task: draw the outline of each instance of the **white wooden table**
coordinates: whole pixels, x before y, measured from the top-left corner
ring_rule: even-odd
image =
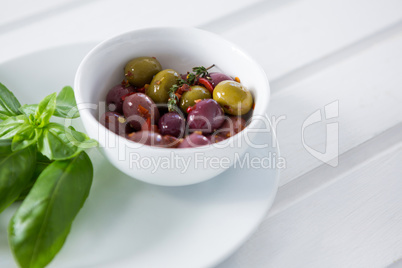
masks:
[[[282,172],[281,185],[273,207],[255,234],[233,255],[217,267],[222,268],[265,267],[379,267],[402,265],[402,211],[402,0],[318,0],[220,1],[206,0],[198,2],[179,0],[163,1],[95,0],[2,0],[0,4],[0,63],[31,52],[68,44],[99,41],[129,30],[153,26],[194,26],[217,33],[243,47],[263,66],[270,80],[272,91],[270,116],[279,120],[277,131],[282,157],[286,158],[287,166]],[[311,152],[324,152],[325,148],[339,152],[338,164],[334,167],[323,162],[326,156],[315,157]],[[303,124],[313,113],[322,115],[322,120],[303,129]]]

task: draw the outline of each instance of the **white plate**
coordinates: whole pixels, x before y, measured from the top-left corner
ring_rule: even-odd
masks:
[[[231,254],[252,234],[266,214],[272,204],[278,185],[278,170],[274,168],[260,168],[256,169],[238,166],[209,181],[196,185],[180,187],[163,187],[146,184],[132,179],[121,173],[111,165],[94,149],[90,153],[95,169],[94,183],[89,198],[73,224],[71,232],[64,247],[48,267],[187,267],[211,267],[218,264]],[[95,45],[91,43],[65,46],[38,52],[0,64],[0,81],[13,91],[22,103],[36,103],[46,95],[59,90],[66,85],[72,85],[76,69],[81,59]],[[0,215],[0,267],[16,267],[8,246],[6,233],[8,221],[17,207],[13,205]],[[250,159],[254,157],[273,157],[278,156],[277,146],[271,146],[267,149],[254,149],[248,152]],[[260,140],[271,143],[272,135],[258,134]]]

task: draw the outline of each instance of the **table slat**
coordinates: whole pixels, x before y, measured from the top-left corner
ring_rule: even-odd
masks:
[[[220,33],[225,37],[237,43],[249,52],[263,67],[271,80],[280,79],[292,70],[300,68],[312,62],[317,61],[326,56],[347,47],[364,38],[384,29],[402,20],[402,1],[396,0],[342,0],[334,1],[306,0],[304,1],[283,1],[282,6],[280,1],[266,1],[258,6],[261,11],[254,11],[259,15],[254,17],[249,13],[243,20],[241,16],[229,17],[222,21],[218,20],[215,24],[207,24],[206,29]],[[277,4],[272,7],[273,2]]]
[[[326,136],[326,123],[338,123],[339,149],[340,154],[345,152],[372,138],[386,130],[402,122],[402,92],[401,88],[402,82],[401,72],[402,68],[402,51],[398,48],[402,47],[402,28],[398,33],[379,43],[346,59],[338,64],[326,68],[320,72],[274,95],[270,107],[270,115],[277,117],[283,116],[287,118],[279,122],[277,128],[277,134],[282,156],[287,160],[287,168],[281,173],[281,186],[324,163],[308,153],[302,142],[302,126],[306,119],[313,113],[320,109],[323,117],[323,121],[304,128],[305,143],[317,151],[325,152]],[[324,114],[324,106],[334,102],[339,102],[339,117],[325,121]],[[332,134],[336,135],[336,130]]]
[[[317,192],[295,204],[288,209],[267,219],[249,241],[235,254],[218,267],[223,268],[229,268],[251,267],[255,268],[278,267],[384,267],[398,260],[402,255],[402,235],[400,228],[402,221],[402,211],[398,206],[402,201],[400,193],[402,186],[401,174],[402,150],[402,142],[397,146],[367,162],[359,168],[343,176],[335,183],[328,187]]]

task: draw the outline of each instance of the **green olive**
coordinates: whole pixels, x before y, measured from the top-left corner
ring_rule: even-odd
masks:
[[[187,113],[187,108],[192,106],[195,105],[195,101],[199,99],[205,99],[210,98],[212,97],[210,91],[208,91],[205,87],[196,85],[190,87],[192,88],[188,91],[183,93],[180,99],[180,107],[184,113]]]
[[[125,76],[129,83],[134,86],[138,87],[142,87],[146,84],[150,83],[154,75],[161,71],[162,67],[160,63],[155,58],[151,57],[139,57],[134,59],[133,59],[128,62],[125,67]]]
[[[253,98],[249,90],[239,83],[234,81],[222,81],[214,88],[213,95],[213,99],[218,102],[227,114],[234,115],[241,115],[245,114],[250,111],[253,105]]]
[[[157,73],[152,80],[149,86],[146,90],[146,94],[156,103],[167,103],[167,102],[169,98],[169,91],[172,86],[177,83],[177,78],[178,80],[179,75],[175,70],[171,69],[166,69]]]

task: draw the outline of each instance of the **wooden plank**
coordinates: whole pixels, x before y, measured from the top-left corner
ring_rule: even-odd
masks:
[[[359,167],[339,177],[336,182],[327,187],[316,192],[294,204],[286,210],[277,213],[266,219],[257,232],[238,252],[218,267],[222,268],[253,267],[257,268],[268,267],[384,267],[397,261],[402,255],[402,234],[400,230],[402,223],[402,212],[400,205],[402,201],[400,193],[402,186],[401,174],[402,150],[402,142],[388,150],[374,157]]]
[[[281,185],[285,184],[306,172],[315,168],[323,163],[308,152],[302,142],[302,125],[311,114],[320,109],[324,116],[324,106],[334,102],[339,102],[339,117],[323,121],[304,129],[305,143],[317,151],[324,151],[326,142],[326,123],[337,123],[339,128],[338,138],[330,143],[339,142],[339,153],[343,153],[374,137],[384,131],[402,122],[402,92],[401,88],[402,80],[400,73],[402,69],[402,54],[399,49],[402,45],[402,28],[398,33],[375,45],[350,57],[335,65],[326,68],[312,76],[275,94],[272,100],[270,108],[270,115],[277,117],[283,116],[287,118],[278,123],[277,134],[282,156],[287,160],[287,167],[281,174]]]
[[[5,61],[14,57],[46,48],[80,42],[98,42],[124,32],[140,28],[159,26],[195,26],[242,9],[259,0],[243,1],[233,1],[229,4],[224,1],[205,0],[200,4],[194,5],[184,0],[160,1],[145,1],[139,2],[127,0],[107,0],[101,1],[87,0],[80,4],[76,3],[79,8],[74,7],[55,13],[46,13],[46,19],[36,15],[33,20],[28,17],[28,23],[21,22],[16,25],[11,25],[12,31],[6,26],[0,26],[0,42],[2,46],[0,53],[0,61]],[[14,11],[13,6],[7,7],[2,12],[6,14]]]
[[[367,162],[383,154],[393,148],[397,147],[401,140],[402,134],[402,123],[399,124],[367,141],[342,154],[339,158],[339,164],[336,168],[326,165],[322,165],[303,175],[281,187],[277,194],[274,204],[269,213],[269,218],[277,214],[278,214],[311,195],[335,183],[345,175],[355,170],[358,170],[365,166]]]
[[[396,23],[402,19],[402,1],[396,0],[353,0],[325,1],[315,0],[293,1],[267,1],[255,5],[249,8],[252,12],[248,13],[246,9],[241,13],[221,18],[200,26],[206,29],[220,33],[225,37],[237,43],[249,52],[263,67],[271,80],[280,78],[290,71],[296,69],[301,68],[305,65],[318,60],[327,55],[344,48],[376,32],[384,29]]]
[[[150,1],[139,4],[126,0],[93,2],[89,0],[81,2],[80,8],[73,8],[72,4],[61,14],[50,15],[41,24],[41,20],[31,25],[21,34],[13,33],[2,40],[2,46],[10,44],[10,48],[21,54],[25,54],[27,49],[40,49],[39,40],[44,38],[49,47],[79,41],[101,40],[110,36],[135,28],[163,25],[176,25],[197,26],[218,33],[242,46],[262,64],[271,80],[278,79],[290,71],[301,67],[349,45],[402,19],[402,2],[398,0],[381,0],[326,1],[312,0],[298,1],[294,0],[280,1],[236,1],[229,4],[224,1],[213,2],[209,0],[196,8],[182,0],[156,3]],[[7,59],[11,53],[0,52],[0,59]],[[166,11],[172,6],[181,6],[180,11]],[[7,7],[4,13],[14,13]],[[30,40],[30,46],[26,46],[26,40]],[[149,15],[152,9],[152,20]]]
[[[59,13],[82,5],[92,0],[59,0],[55,1],[49,0],[39,0],[35,1],[17,0],[6,0],[0,2],[0,32],[5,29],[12,28],[18,25],[31,22],[35,20],[39,20],[50,15],[55,15]]]

